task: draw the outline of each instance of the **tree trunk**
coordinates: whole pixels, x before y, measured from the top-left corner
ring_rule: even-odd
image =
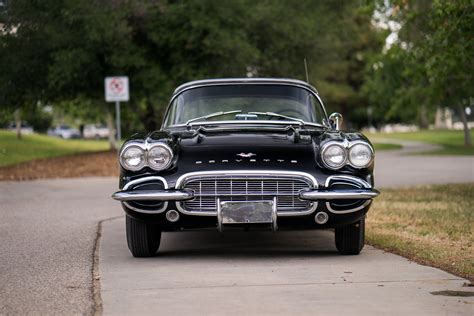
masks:
[[[461,104],[459,104],[458,107],[459,113],[463,124],[464,136],[464,145],[467,147],[471,147],[472,145],[472,141],[469,128],[468,125],[467,118],[465,113],[464,106]]]
[[[429,125],[428,115],[426,106],[425,105],[421,105],[420,108],[420,128],[423,129],[428,129]]]
[[[21,139],[22,138],[21,131],[21,112],[20,108],[18,108],[14,111],[15,125],[16,129],[16,133],[17,139]]]
[[[111,150],[115,149],[118,150],[118,144],[116,141],[114,123],[114,117],[111,111],[107,109],[106,118],[107,127],[109,131],[108,139],[110,147]]]

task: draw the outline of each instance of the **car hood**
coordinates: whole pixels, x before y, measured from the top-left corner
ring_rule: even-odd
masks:
[[[304,138],[298,137],[291,133],[220,133],[208,135],[198,135],[195,137],[187,139],[181,139],[179,146],[179,161],[188,164],[212,164],[216,165],[221,164],[252,164],[256,167],[267,163],[274,162],[295,164],[295,161],[302,162],[315,162],[315,149],[311,136]]]

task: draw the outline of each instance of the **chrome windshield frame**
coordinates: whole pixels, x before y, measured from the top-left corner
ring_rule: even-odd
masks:
[[[298,87],[306,90],[318,100],[325,117],[322,119],[328,121],[328,116],[323,102],[315,88],[308,84],[299,80],[287,79],[261,79],[257,78],[253,79],[245,78],[247,79],[223,79],[201,80],[187,83],[180,86],[175,90],[169,103],[166,108],[161,127],[161,130],[172,127],[186,126],[186,124],[177,124],[165,126],[165,125],[171,106],[176,98],[183,93],[189,90],[198,88],[216,86],[241,85],[280,85]],[[325,125],[314,122],[305,122],[305,125],[318,124],[312,126],[323,126]],[[238,121],[230,121],[234,123]],[[284,124],[288,125],[288,121]],[[258,121],[262,123],[262,120]],[[229,122],[228,120],[223,122]]]

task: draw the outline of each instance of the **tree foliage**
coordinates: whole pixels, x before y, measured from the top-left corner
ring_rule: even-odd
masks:
[[[349,117],[358,108],[365,108],[366,96],[361,91],[365,69],[372,55],[381,49],[382,38],[371,22],[372,6],[362,6],[360,1],[333,1],[237,0],[224,2],[212,0],[166,1],[123,0],[11,0],[5,19],[7,29],[18,30],[0,35],[1,72],[0,77],[0,104],[15,107],[40,101],[58,106],[65,104],[101,109],[97,111],[82,111],[87,114],[112,112],[103,99],[103,81],[105,76],[126,75],[130,76],[131,100],[124,108],[124,130],[129,132],[159,128],[163,110],[173,88],[186,81],[214,77],[243,77],[250,75],[265,77],[289,77],[305,79],[304,58],[308,60],[310,80],[320,91],[330,110],[339,110]],[[352,115],[352,121],[362,120],[358,115]]]
[[[374,58],[372,65],[368,70],[368,77],[363,89],[371,104],[376,106],[379,119],[388,120],[418,121],[422,127],[426,127],[429,119],[428,113],[433,113],[437,107],[457,107],[473,96],[474,86],[473,76],[474,70],[474,41],[472,37],[474,33],[474,6],[472,1],[464,0],[442,1],[420,1],[392,1],[389,8],[392,12],[391,19],[400,22],[399,40],[390,48]],[[460,112],[464,111],[461,107]]]

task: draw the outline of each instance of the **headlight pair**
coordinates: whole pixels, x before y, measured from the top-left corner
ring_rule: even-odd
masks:
[[[342,168],[344,165],[348,164],[356,168],[366,168],[371,164],[374,156],[372,147],[365,142],[359,142],[349,143],[348,146],[343,143],[337,142],[329,142],[322,147],[321,154],[322,161],[327,168],[334,169]]]
[[[166,170],[170,166],[173,156],[172,150],[168,145],[161,143],[152,144],[146,147],[141,144],[135,143],[131,143],[126,145],[125,145],[120,154],[119,160],[122,167],[131,171],[137,171],[147,166],[156,171]]]

